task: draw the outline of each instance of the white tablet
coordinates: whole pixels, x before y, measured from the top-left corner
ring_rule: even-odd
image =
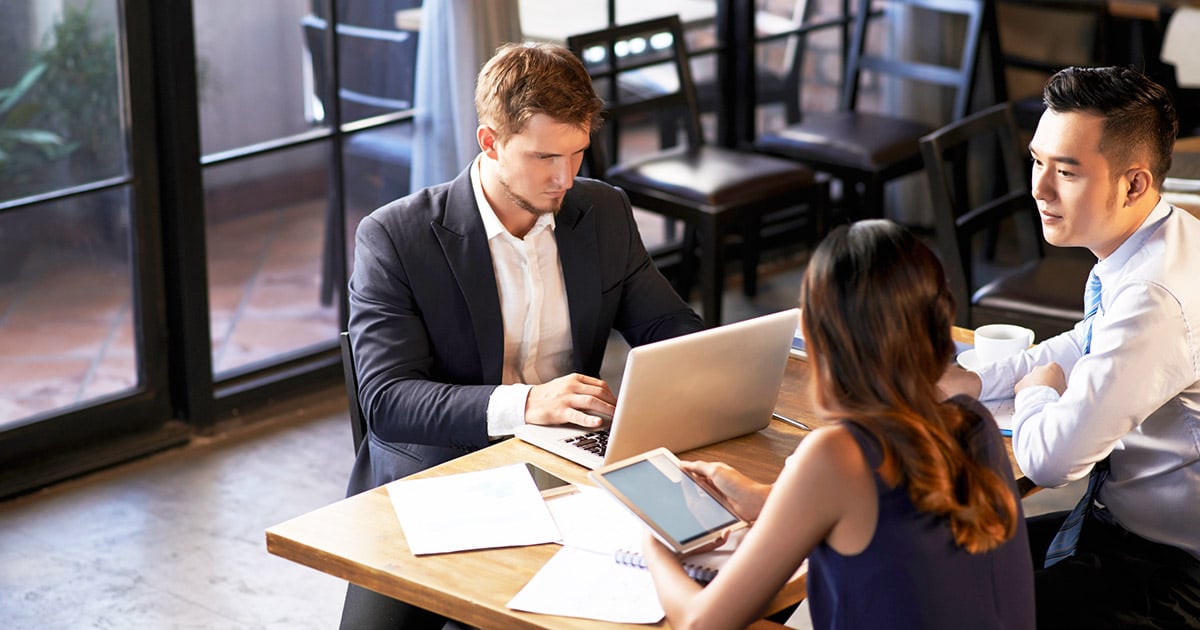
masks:
[[[656,537],[675,553],[687,553],[703,546],[729,532],[745,527],[749,524],[737,517],[727,505],[680,468],[678,459],[667,449],[659,448],[603,467],[589,473],[589,477],[618,500],[649,527]]]

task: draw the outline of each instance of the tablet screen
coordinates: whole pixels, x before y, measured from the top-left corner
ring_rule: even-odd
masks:
[[[603,473],[603,478],[624,496],[626,500],[670,537],[682,545],[700,537],[739,522],[738,518],[719,503],[710,494],[665,455],[652,455],[646,459]]]

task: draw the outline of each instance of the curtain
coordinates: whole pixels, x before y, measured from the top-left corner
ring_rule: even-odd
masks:
[[[476,134],[478,124],[474,106],[474,88],[476,73],[501,44],[522,40],[520,24],[518,0],[426,0],[418,44],[416,75],[412,191],[449,180],[458,175],[479,151]]]

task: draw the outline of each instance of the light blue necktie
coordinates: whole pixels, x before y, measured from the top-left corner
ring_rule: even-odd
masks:
[[[1090,350],[1092,335],[1092,331],[1094,326],[1094,318],[1098,313],[1101,301],[1101,282],[1094,268],[1093,268],[1089,276],[1084,296],[1085,310],[1085,315],[1084,319],[1088,324],[1083,351],[1083,354],[1088,354]]]
[[[1067,557],[1072,556],[1075,552],[1085,517],[1091,510],[1099,488],[1109,473],[1109,462],[1105,459],[1097,463],[1090,473],[1087,487],[1084,494],[1068,516],[1050,544],[1047,551],[1044,566],[1049,567]],[[1085,320],[1088,326],[1083,349],[1084,354],[1088,354],[1090,350],[1094,318],[1100,308],[1101,284],[1094,267],[1088,280],[1084,298],[1085,304]]]

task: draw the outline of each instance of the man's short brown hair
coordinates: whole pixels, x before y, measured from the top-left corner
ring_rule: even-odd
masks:
[[[501,141],[524,130],[530,119],[537,114],[545,114],[559,122],[574,125],[593,133],[600,127],[603,102],[595,93],[591,79],[581,61],[566,49],[558,45],[539,43],[504,44],[481,70],[476,81],[475,102],[479,123],[493,128]]]

